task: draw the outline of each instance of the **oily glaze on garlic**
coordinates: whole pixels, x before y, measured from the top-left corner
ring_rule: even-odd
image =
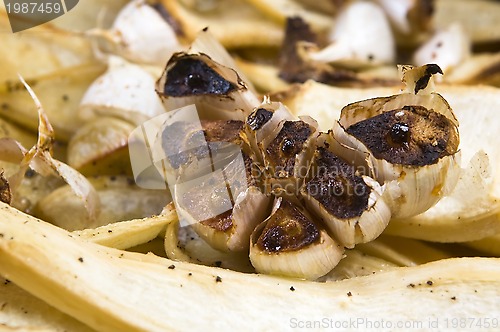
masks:
[[[335,267],[343,256],[344,248],[335,241],[303,210],[293,203],[279,196],[275,201],[272,214],[256,228],[251,237],[250,254],[250,259],[257,272],[314,280],[324,275]]]
[[[428,83],[433,74],[441,71],[435,64],[416,68],[405,68],[403,79],[410,91],[394,96],[366,100],[348,105],[342,111],[340,120],[333,125],[333,133],[339,142],[352,148],[367,158],[367,165],[372,168],[376,178],[381,183],[397,179],[399,190],[391,191],[393,217],[399,218],[412,216],[427,210],[453,188],[458,178],[460,154],[458,150],[459,138],[457,121],[449,105],[439,94],[427,91],[433,86]]]

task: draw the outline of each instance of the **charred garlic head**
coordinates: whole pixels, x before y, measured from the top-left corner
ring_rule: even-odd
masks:
[[[459,162],[459,144],[458,123],[448,103],[436,92],[427,93],[431,75],[440,71],[439,67],[432,65],[410,69],[404,73],[404,79],[410,92],[388,97],[371,99],[351,104],[342,109],[340,120],[334,126],[334,134],[340,142],[354,149],[367,158],[367,162],[380,183],[397,179],[400,190],[399,194],[393,193],[393,217],[408,217],[421,213],[435,204],[442,196],[453,188],[458,178]]]

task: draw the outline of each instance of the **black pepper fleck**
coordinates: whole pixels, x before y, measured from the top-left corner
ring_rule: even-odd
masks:
[[[113,231],[112,230],[108,230],[108,233],[112,233]]]
[[[192,273],[190,272],[189,271],[188,276],[192,276]]]
[[[222,263],[221,261],[217,261],[214,263],[216,267],[221,267]]]
[[[216,279],[215,280],[217,283],[222,282],[222,278],[220,276],[216,276]]]
[[[290,292],[291,290],[292,292],[296,290],[295,289],[292,285],[290,288]]]
[[[450,300],[456,300],[456,297],[454,296],[450,298],[452,299]]]
[[[84,259],[81,257],[80,258],[79,256],[78,261],[82,263],[84,262]]]
[[[351,297],[352,295],[353,294],[349,291],[347,294],[348,297]]]
[[[433,284],[434,283],[430,280],[429,279],[426,283],[427,285],[432,286]]]
[[[416,287],[415,286],[415,284],[411,283],[410,284],[409,283],[407,287],[412,288]]]
[[[7,279],[5,279],[4,284],[4,285],[8,285],[11,281]]]
[[[172,270],[175,269],[175,265],[171,265],[167,268]]]

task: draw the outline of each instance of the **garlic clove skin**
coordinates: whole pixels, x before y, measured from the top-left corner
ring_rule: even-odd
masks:
[[[333,28],[329,36],[331,44],[325,48],[319,51],[309,53],[310,59],[322,62],[335,63],[343,66],[356,68],[366,66],[374,66],[386,63],[394,63],[395,59],[395,41],[388,21],[383,11],[378,5],[368,2],[351,2],[341,11]]]
[[[385,192],[386,186],[382,186],[369,176],[361,175],[355,166],[349,164],[343,157],[335,154],[342,149],[333,147],[340,144],[334,140],[331,132],[321,134],[318,140],[318,147],[315,152],[311,167],[306,180],[301,188],[300,192],[305,201],[306,206],[322,219],[339,243],[348,248],[353,248],[355,244],[368,242],[373,240],[380,235],[387,226],[391,217],[391,210],[388,201],[389,197]]]
[[[431,38],[417,49],[413,57],[413,61],[416,65],[421,66],[430,63],[436,63],[445,72],[447,72],[463,62],[471,56],[471,45],[468,37],[462,27],[458,24],[452,24],[446,29],[438,32]]]
[[[257,272],[310,280],[314,280],[324,275],[333,269],[343,257],[344,248],[333,240],[326,231],[318,227],[310,217],[300,208],[280,196],[275,201],[272,214],[254,230],[251,236],[250,253],[250,259]]]
[[[452,190],[458,179],[460,168],[460,160],[458,122],[446,100],[437,93],[426,93],[429,66],[406,70],[404,77],[407,83],[416,93],[405,93],[388,97],[370,99],[348,105],[342,109],[340,120],[333,125],[333,135],[340,143],[360,152],[363,157],[368,156],[367,163],[372,168],[378,182],[382,184],[386,182],[396,180],[400,188],[399,197],[392,192],[391,196],[394,203],[391,207],[393,218],[409,217],[423,212],[437,203],[441,198]],[[366,132],[361,137],[359,132],[354,136],[354,128],[366,123],[367,128],[381,128],[378,133],[380,142],[375,145],[375,132],[371,131],[369,140]],[[380,152],[385,149],[390,152],[385,156]],[[382,121],[377,125],[375,119]],[[389,125],[396,120],[400,122]],[[423,77],[426,84],[421,83]],[[372,125],[365,121],[372,121]],[[425,153],[417,151],[429,151]]]
[[[164,109],[159,98],[154,91],[155,85],[155,79],[150,73],[139,66],[128,62],[121,58],[114,56],[110,56],[108,70],[101,76],[94,81],[87,90],[82,98],[79,108],[79,115],[82,119],[87,120],[103,116],[114,116],[131,122],[138,125],[155,116],[164,113]]]
[[[117,49],[117,54],[133,62],[163,66],[172,54],[182,49],[174,30],[161,16],[157,11],[144,0],[136,0],[131,2],[122,9],[116,18],[111,29],[110,33],[116,36],[117,44],[115,45]]]

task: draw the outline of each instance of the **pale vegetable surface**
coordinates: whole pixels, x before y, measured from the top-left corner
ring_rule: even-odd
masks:
[[[248,331],[329,330],[352,331],[498,331],[500,327],[500,70],[500,2],[493,0],[123,0],[84,0],[56,20],[12,34],[5,2],[0,2],[0,274],[0,331]],[[357,137],[346,135],[351,125],[405,107],[423,107],[446,118],[454,146],[449,154],[428,167],[392,163],[378,158]],[[202,136],[212,162],[203,181],[195,178],[205,170],[192,153],[176,174],[174,186],[165,175],[171,163],[154,155],[159,143],[164,155]],[[329,196],[309,191],[307,184],[327,183],[321,190],[350,189],[349,181],[362,181],[369,192],[359,211],[344,218],[333,213],[342,200],[352,202],[357,196],[346,194],[329,206]],[[198,127],[194,130],[188,125],[166,137],[167,124],[185,109],[197,111]],[[323,179],[314,172],[326,163],[327,153],[342,159]],[[212,216],[225,196],[231,210]],[[410,123],[396,123],[396,132],[404,138]],[[418,130],[433,131],[424,120]],[[439,137],[431,137],[431,146],[437,146]]]

